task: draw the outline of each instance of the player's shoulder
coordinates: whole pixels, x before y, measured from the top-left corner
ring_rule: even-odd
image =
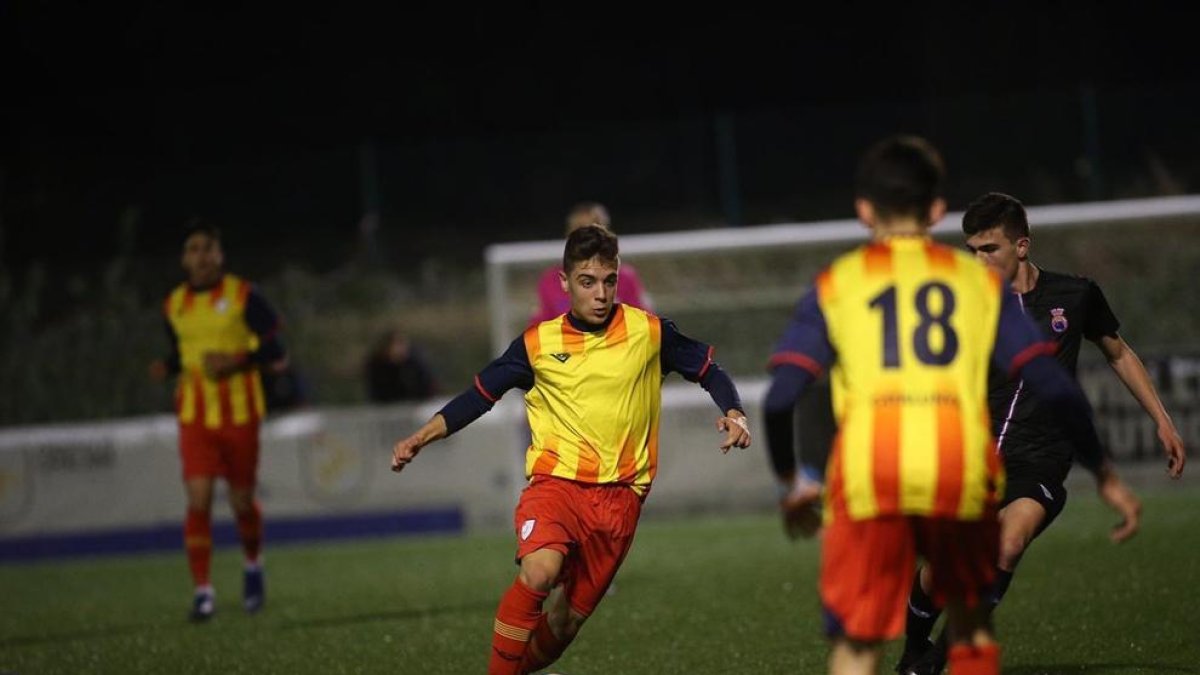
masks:
[[[1037,284],[1045,289],[1050,289],[1068,292],[1072,291],[1084,292],[1094,288],[1098,288],[1098,284],[1091,278],[1081,275],[1044,269],[1039,269]]]
[[[185,282],[181,282],[170,290],[163,299],[163,309],[164,313],[170,314],[172,310],[182,304],[189,292],[189,285]]]

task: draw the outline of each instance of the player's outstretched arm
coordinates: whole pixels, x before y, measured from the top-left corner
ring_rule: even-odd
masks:
[[[424,446],[448,435],[448,427],[445,419],[439,412],[416,432],[406,438],[399,441],[394,445],[391,468],[393,472],[399,472],[412,461]]]
[[[727,410],[726,415],[717,419],[717,430],[726,434],[719,448],[726,454],[731,447],[748,448],[751,442],[751,435],[748,428],[745,415],[738,409],[734,408]]]
[[[1167,473],[1172,478],[1179,478],[1182,474],[1186,460],[1186,451],[1181,437],[1172,420],[1161,401],[1160,397],[1149,376],[1142,361],[1130,346],[1118,334],[1100,337],[1096,343],[1108,362],[1110,366],[1156,424],[1158,438],[1164,449],[1167,459]]]

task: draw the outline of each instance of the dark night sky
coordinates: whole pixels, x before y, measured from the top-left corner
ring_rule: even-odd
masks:
[[[60,169],[82,182],[108,163],[151,173],[190,164],[355,143],[366,137],[396,141],[421,136],[499,136],[580,124],[667,118],[692,111],[749,110],[789,105],[1038,90],[1089,81],[1099,84],[1198,81],[1192,29],[1167,10],[1134,3],[1036,3],[1036,11],[1011,10],[1009,4],[953,3],[920,5],[845,3],[766,10],[743,9],[721,14],[682,4],[671,13],[645,5],[625,10],[594,2],[572,9],[492,7],[480,11],[463,4],[356,11],[342,2],[269,9],[220,9],[208,2],[188,9],[169,3],[28,2],[5,4],[5,61],[16,77],[6,85],[6,116],[5,227],[18,228],[46,185],[58,185]]]

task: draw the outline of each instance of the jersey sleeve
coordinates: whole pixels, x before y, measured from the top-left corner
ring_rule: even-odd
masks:
[[[1087,296],[1086,301],[1087,310],[1083,332],[1085,338],[1091,341],[1095,341],[1103,337],[1117,335],[1120,325],[1105,296],[1099,285],[1092,280],[1088,280]]]
[[[814,287],[798,302],[791,319],[776,345],[768,363],[768,368],[774,370],[783,365],[790,365],[799,367],[818,377],[835,361],[836,353],[829,339],[827,324]]]
[[[714,348],[707,344],[689,337],[681,333],[673,321],[662,317],[661,322],[661,363],[663,373],[677,372],[689,381],[699,382],[712,365],[713,361]]]
[[[278,315],[256,288],[252,287],[246,298],[245,319],[247,325],[259,338],[259,348],[248,355],[249,360],[259,365],[266,365],[281,360],[286,354],[280,335],[281,322]]]
[[[530,389],[533,385],[533,371],[527,353],[523,337],[519,337],[511,343],[506,352],[490,363],[475,376],[473,385],[446,404],[439,412],[446,421],[448,433],[453,433],[469,424],[490,410],[503,395],[512,388]]]

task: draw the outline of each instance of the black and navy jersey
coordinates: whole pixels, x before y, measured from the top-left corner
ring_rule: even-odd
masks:
[[[1064,426],[1055,409],[1043,404],[1018,380],[1009,379],[1007,373],[992,370],[989,388],[989,406],[993,422],[993,430],[1009,471],[1034,468],[1066,478],[1074,450]],[[1056,346],[1055,355],[1060,364],[1074,376],[1083,338],[1094,341],[1117,334],[1119,323],[1099,286],[1091,279],[1041,270],[1034,289],[1018,296],[1025,313]]]

